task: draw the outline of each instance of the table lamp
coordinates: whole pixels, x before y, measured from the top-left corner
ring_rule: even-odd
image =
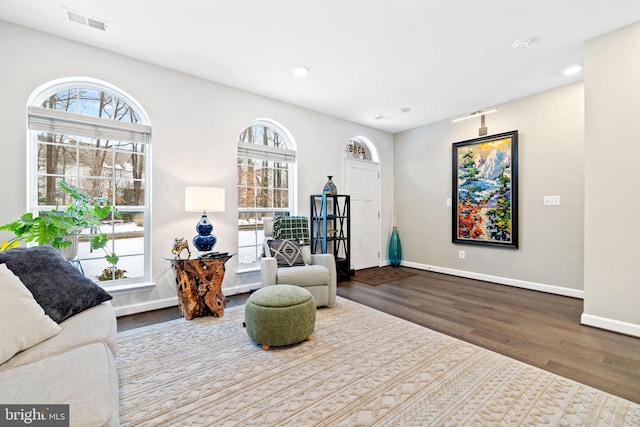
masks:
[[[203,212],[200,220],[196,226],[196,230],[199,234],[193,238],[193,244],[199,252],[208,252],[212,250],[218,240],[215,235],[211,234],[213,230],[213,225],[209,220],[207,216],[207,212],[223,212],[225,209],[225,190],[222,188],[208,187],[185,187],[185,211],[190,212]]]

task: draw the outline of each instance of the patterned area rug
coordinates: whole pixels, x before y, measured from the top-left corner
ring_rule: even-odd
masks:
[[[542,426],[640,426],[640,406],[631,402],[347,300],[339,297],[336,307],[318,310],[313,340],[292,346],[265,351],[250,341],[243,327],[244,306],[230,307],[222,318],[205,317],[189,321],[180,319],[119,333],[118,367],[120,376],[121,421],[124,426],[172,426],[176,425],[259,426]]]
[[[356,271],[355,275],[350,279],[362,283],[376,286],[382,284],[398,280],[416,275],[415,273],[401,269],[397,267],[386,266],[384,267],[376,267],[359,270]]]

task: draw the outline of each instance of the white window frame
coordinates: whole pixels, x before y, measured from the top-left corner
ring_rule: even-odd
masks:
[[[145,155],[144,205],[133,207],[117,206],[120,212],[132,211],[137,212],[142,208],[144,212],[144,242],[143,246],[144,256],[143,266],[144,272],[142,276],[117,280],[95,282],[112,293],[117,293],[129,290],[151,287],[151,259],[152,250],[151,221],[151,146],[151,129],[149,117],[139,102],[118,88],[104,81],[85,77],[69,77],[48,82],[37,88],[27,100],[27,133],[28,137],[27,150],[27,189],[27,210],[35,215],[41,210],[55,207],[38,205],[38,147],[37,132],[55,130],[62,133],[75,131],[90,137],[92,129],[99,129],[102,137],[146,144]],[[47,97],[64,90],[81,88],[101,91],[114,95],[133,109],[142,123],[121,122],[88,115],[68,112],[40,107]]]
[[[238,148],[237,159],[242,157],[256,159],[285,162],[289,163],[289,182],[288,201],[289,207],[285,209],[263,208],[242,208],[238,207],[238,214],[249,212],[271,212],[275,210],[284,211],[288,211],[290,215],[296,215],[297,209],[297,149],[295,141],[291,133],[282,125],[271,119],[261,118],[252,121],[239,132],[239,135],[251,126],[262,126],[270,128],[284,137],[288,149],[264,146],[238,141]],[[242,270],[251,270],[259,267],[259,262],[240,264],[239,260],[239,265]],[[260,247],[261,243],[256,240],[256,246]],[[238,236],[240,242],[240,228],[238,228]]]

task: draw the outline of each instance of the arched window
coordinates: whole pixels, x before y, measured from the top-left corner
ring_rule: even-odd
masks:
[[[121,216],[103,222],[101,229],[109,237],[108,250],[120,257],[115,269],[110,269],[102,251],[92,251],[87,237],[81,238],[78,263],[87,277],[100,281],[103,286],[119,283],[150,281],[150,237],[149,228],[150,206],[149,158],[151,129],[145,111],[132,98],[109,84],[91,79],[80,78],[54,81],[40,87],[31,97],[28,108],[28,123],[30,143],[29,210],[34,213],[68,205],[67,196],[59,191],[58,182],[64,181],[89,197],[92,203],[99,201],[118,210]]]
[[[377,151],[371,141],[367,137],[361,136],[355,136],[349,140],[345,147],[344,157],[348,158],[371,161],[375,162],[379,162]]]
[[[295,202],[295,159],[296,155],[295,144],[292,137],[287,130],[273,121],[263,119],[254,121],[240,133],[238,144],[238,152],[237,173],[238,177],[239,243],[238,254],[239,264],[243,267],[250,267],[258,263],[262,252],[262,244],[264,237],[262,218],[283,215],[292,215]]]

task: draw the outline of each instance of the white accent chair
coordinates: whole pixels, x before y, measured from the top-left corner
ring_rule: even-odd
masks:
[[[263,218],[265,239],[263,244],[265,256],[261,258],[261,287],[282,284],[296,285],[302,287],[310,292],[315,299],[316,307],[326,306],[330,307],[334,305],[336,300],[337,277],[335,260],[333,254],[311,254],[310,245],[300,247],[305,266],[278,267],[276,258],[270,256],[271,254],[267,241],[273,239],[273,218]]]

